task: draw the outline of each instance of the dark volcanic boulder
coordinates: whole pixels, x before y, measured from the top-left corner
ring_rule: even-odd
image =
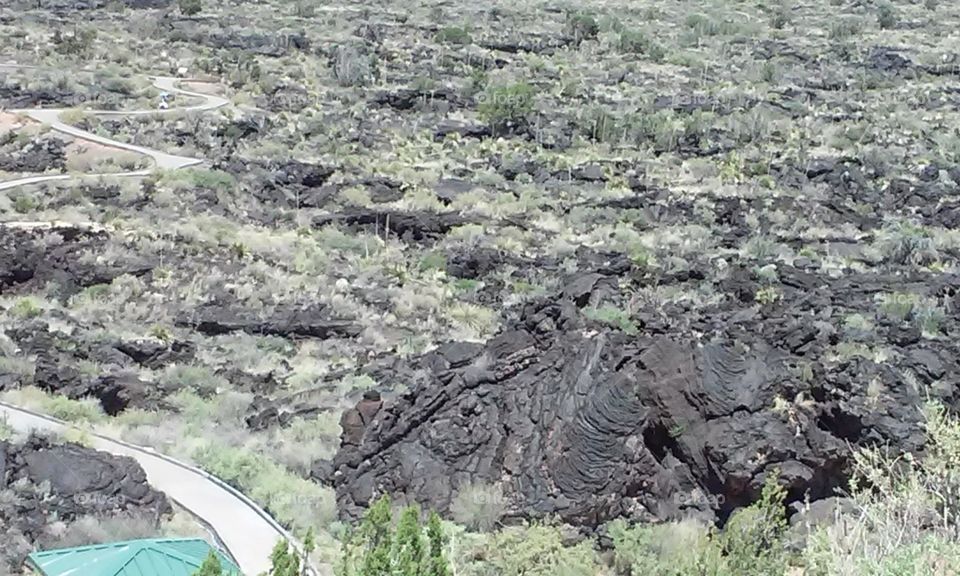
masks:
[[[97,398],[106,413],[115,415],[129,407],[155,410],[159,396],[154,387],[140,380],[134,371],[132,359],[111,345],[85,340],[81,331],[77,329],[73,334],[51,330],[49,325],[41,321],[35,320],[22,323],[6,331],[7,335],[18,344],[24,354],[33,360],[35,367],[31,383],[43,390],[73,399]],[[93,376],[80,370],[80,364],[83,360],[96,361],[103,367],[104,373]],[[19,381],[13,381],[7,384],[0,380],[0,390],[7,386],[14,387]],[[151,364],[155,367],[161,367],[162,363]]]
[[[432,213],[428,212],[407,212],[391,210],[382,210],[363,208],[353,208],[342,212],[328,215],[317,216],[313,221],[313,226],[318,228],[335,223],[342,223],[348,226],[361,227],[369,227],[381,235],[393,234],[407,241],[419,241],[441,237],[455,227],[474,222],[457,212]]]
[[[240,331],[250,333],[292,337],[330,338],[335,337],[356,337],[362,328],[353,321],[339,318],[328,308],[322,305],[303,306],[281,305],[268,314],[262,314],[246,309],[240,305],[213,303],[209,303],[178,319],[178,325],[194,327],[197,331],[207,335],[217,335]]]
[[[408,385],[409,392],[392,401],[368,396],[342,416],[342,441],[331,476],[342,516],[354,519],[378,494],[389,493],[445,511],[463,487],[480,484],[497,485],[506,497],[505,517],[558,517],[575,524],[595,527],[617,516],[640,520],[673,519],[693,512],[722,520],[738,507],[754,502],[767,475],[777,473],[792,502],[830,497],[848,481],[851,446],[888,442],[907,452],[923,449],[922,394],[897,376],[898,371],[867,358],[819,361],[832,336],[830,330],[800,315],[764,320],[753,308],[739,309],[738,299],[728,300],[732,309],[697,322],[696,332],[713,335],[702,339],[677,326],[684,312],[677,309],[667,323],[648,312],[636,315],[643,326],[635,336],[586,320],[578,308],[596,306],[614,296],[618,271],[598,267],[567,280],[564,290],[549,301],[529,304],[504,331],[484,345],[451,344],[391,368],[392,380]],[[825,287],[801,271],[784,266],[781,278],[787,290],[810,299],[857,301],[876,289],[874,284],[847,278]],[[908,355],[918,379],[932,381],[950,374],[942,353],[923,348]],[[812,372],[802,378],[796,368],[808,362]],[[867,391],[872,387],[885,390],[880,398]]]
[[[278,161],[253,161],[236,157],[232,157],[218,162],[215,166],[243,180],[255,198],[260,201],[293,207],[306,208],[323,207],[338,191],[338,186],[326,183],[335,172],[335,168],[296,160]]]
[[[149,487],[143,469],[131,458],[115,456],[80,446],[67,444],[59,445],[38,437],[31,437],[22,444],[0,442],[0,490],[16,497],[0,498],[0,524],[3,528],[4,543],[23,541],[37,545],[45,545],[46,529],[54,522],[70,523],[82,517],[105,519],[121,517],[141,519],[156,526],[162,516],[173,511],[165,495]]]
[[[39,285],[50,283],[57,285],[62,296],[69,296],[84,288],[99,284],[107,284],[119,276],[126,274],[141,276],[151,271],[154,266],[152,262],[136,256],[126,256],[110,261],[105,261],[91,256],[97,252],[102,251],[109,239],[107,233],[78,226],[22,227],[0,225],[0,293],[27,283]]]
[[[138,364],[155,370],[172,363],[190,363],[196,351],[196,345],[191,342],[183,341],[175,341],[169,342],[150,339],[134,340],[119,342],[114,347]]]
[[[77,100],[77,93],[72,91],[53,88],[43,88],[33,89],[14,84],[0,84],[0,107],[15,109],[58,105],[65,106],[70,105]]]
[[[556,514],[571,522],[593,526],[616,517],[667,518],[681,514],[677,501],[704,504],[682,496],[701,491],[720,496],[720,514],[753,499],[766,474],[776,466],[798,492],[811,491],[815,497],[827,494],[840,477],[842,442],[814,425],[794,423],[769,409],[777,387],[778,355],[768,351],[747,352],[719,344],[702,348],[665,338],[633,339],[619,333],[584,334],[579,331],[551,331],[560,319],[545,311],[531,326],[508,331],[491,341],[466,367],[438,369],[431,387],[419,389],[385,409],[367,399],[343,417],[343,446],[337,458],[335,481],[342,513],[353,516],[380,492],[400,492],[445,511],[461,486],[478,483],[501,484],[511,503],[509,515],[542,517]]]
[[[376,95],[373,100],[378,105],[391,107],[398,110],[410,110],[420,107],[429,107],[438,101],[447,103],[454,108],[460,108],[467,104],[456,91],[448,88],[439,88],[434,90],[418,89],[401,89],[391,92],[386,92]]]
[[[57,138],[39,138],[28,143],[19,150],[6,154],[0,154],[0,170],[11,172],[44,172],[48,170],[54,170],[65,171],[66,165],[65,142]]]

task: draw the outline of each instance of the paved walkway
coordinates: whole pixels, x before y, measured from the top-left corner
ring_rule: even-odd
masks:
[[[154,163],[152,169],[121,173],[109,174],[109,176],[128,177],[144,176],[155,170],[173,170],[200,164],[202,159],[178,156],[100,136],[63,123],[59,117],[67,109],[20,109],[11,112],[25,115],[38,122],[50,125],[53,130],[78,138],[115,148],[151,157]],[[198,105],[160,110],[109,111],[86,111],[87,114],[106,117],[160,115],[173,113],[210,111],[226,105],[230,102],[222,97],[180,89],[176,85],[179,79],[171,77],[153,77],[154,86],[163,91],[201,99]],[[0,182],[0,191],[30,184],[66,180],[74,176],[61,174],[34,176]]]
[[[95,449],[135,459],[143,468],[151,485],[208,523],[247,576],[255,576],[270,569],[269,557],[271,550],[277,541],[288,536],[268,515],[236,491],[209,475],[156,453],[149,449],[140,448],[93,434],[91,444]],[[0,414],[13,429],[25,433],[35,430],[51,432],[65,432],[71,425],[4,403],[0,403]]]

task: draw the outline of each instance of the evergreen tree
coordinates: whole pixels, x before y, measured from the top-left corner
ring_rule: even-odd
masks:
[[[378,500],[367,512],[360,530],[360,535],[366,546],[360,576],[388,576],[391,568],[391,540],[390,527],[392,516],[389,497],[385,495]]]
[[[445,542],[439,517],[435,512],[431,514],[425,531],[420,519],[420,509],[415,506],[404,508],[394,528],[391,505],[388,497],[384,496],[375,502],[367,511],[362,522],[353,534],[345,538],[341,563],[336,572],[337,576],[451,576],[451,570],[443,554]]]
[[[218,555],[212,550],[211,550],[198,570],[194,574],[194,576],[223,576],[223,569]]]
[[[422,531],[419,519],[420,513],[419,509],[413,505],[403,509],[397,526],[394,541],[393,557],[394,573],[398,576],[421,576],[424,557],[424,551],[421,533]]]
[[[445,542],[439,515],[433,510],[429,517],[426,529],[429,548],[427,561],[424,572],[424,576],[450,576],[450,568],[443,554]]]
[[[301,576],[307,576],[307,569],[309,565],[309,560],[310,554],[314,551],[316,546],[315,539],[315,535],[312,527],[309,527],[303,541],[303,547],[304,551],[302,561]]]
[[[268,576],[299,576],[300,568],[300,564],[298,556],[290,551],[288,543],[284,538],[277,542],[271,554],[271,570]]]

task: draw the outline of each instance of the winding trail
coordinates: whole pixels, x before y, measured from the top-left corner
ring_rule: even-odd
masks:
[[[152,451],[91,433],[91,447],[119,456],[127,456],[136,460],[145,471],[149,483],[208,524],[229,553],[247,576],[255,576],[270,569],[269,558],[271,550],[278,540],[291,537],[265,512],[225,483],[199,470]],[[13,429],[23,433],[38,431],[61,433],[75,427],[67,423],[0,401],[0,414]]]
[[[174,170],[203,163],[203,159],[172,155],[156,150],[118,141],[88,132],[62,122],[59,116],[68,109],[17,109],[9,112],[25,115],[35,121],[49,125],[55,131],[77,138],[114,148],[143,155],[152,159],[154,164],[151,169],[101,175],[120,177],[134,177],[145,176],[156,170]],[[163,91],[202,99],[202,103],[192,106],[155,110],[111,111],[84,111],[88,114],[103,117],[163,115],[173,113],[209,111],[225,106],[230,102],[226,99],[218,96],[185,90],[177,87],[178,77],[152,77],[154,86]],[[0,182],[0,190],[10,189],[24,185],[66,180],[80,175],[60,174],[56,175],[41,175]]]
[[[92,447],[115,455],[132,457],[141,465],[151,486],[165,494],[204,522],[246,575],[255,576],[268,571],[270,554],[277,541],[284,539],[300,550],[300,544],[265,511],[250,499],[221,480],[201,470],[160,454],[149,448],[135,446],[122,441],[91,433]],[[50,125],[53,130],[75,137],[118,149],[146,155],[155,162],[151,169],[112,174],[121,177],[146,176],[156,169],[173,170],[200,164],[202,159],[178,156],[102,137],[63,123],[59,116],[66,109],[29,109],[12,111]],[[162,110],[112,111],[90,111],[86,113],[100,116],[137,116],[214,110],[230,103],[222,97],[184,90],[177,87],[178,78],[152,77],[154,86],[164,91],[202,99],[199,105]],[[27,433],[34,430],[61,433],[77,427],[22,407],[0,402],[0,415],[16,432]],[[71,179],[77,175],[62,174],[35,176],[0,182],[0,190],[31,184]],[[27,223],[7,222],[0,225],[42,226],[46,223]],[[9,64],[0,64],[0,68],[30,68]],[[310,566],[309,573],[318,574],[316,567]]]

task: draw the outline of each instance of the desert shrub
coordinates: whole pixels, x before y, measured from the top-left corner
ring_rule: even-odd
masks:
[[[308,476],[312,465],[319,460],[333,457],[338,446],[341,431],[338,418],[335,413],[325,413],[311,419],[296,418],[284,428],[275,431],[275,436],[269,441],[274,460],[295,471]]]
[[[53,39],[53,43],[56,51],[62,54],[82,56],[89,53],[95,43],[97,36],[97,29],[89,27],[80,28],[75,27],[70,31],[65,34],[58,29],[54,32]]]
[[[478,108],[478,112],[483,120],[489,123],[494,130],[525,124],[528,116],[533,111],[535,89],[524,81],[512,84],[496,86],[488,86]]]
[[[435,40],[438,42],[447,44],[466,45],[471,43],[471,35],[468,27],[462,26],[451,26],[443,28],[436,33]]]
[[[33,211],[37,208],[37,203],[33,198],[27,195],[18,195],[14,200],[13,207],[16,212],[22,214],[26,214]]]
[[[178,7],[181,13],[187,16],[191,16],[199,13],[202,9],[202,4],[201,0],[178,0]]]
[[[922,575],[945,576],[960,573],[960,422],[940,405],[931,404],[926,407],[926,428],[928,439],[925,455],[917,459],[908,454],[890,452],[881,447],[862,449],[855,453],[850,495],[854,508],[853,512],[839,518],[830,526],[816,530],[809,539],[803,553],[806,576],[918,576]]]
[[[568,14],[565,26],[567,33],[574,38],[575,42],[579,42],[583,40],[596,38],[600,30],[600,27],[597,21],[592,15],[581,12]]]
[[[630,313],[626,310],[612,305],[605,305],[600,307],[590,307],[582,309],[582,313],[588,318],[595,321],[610,325],[628,334],[636,334],[638,330],[636,324],[632,321]]]
[[[877,18],[878,24],[881,29],[891,29],[896,27],[897,23],[897,15],[895,7],[891,2],[884,0],[877,5]]]
[[[684,22],[687,27],[695,38],[714,36],[729,35],[735,33],[739,28],[735,22],[725,20],[714,15],[710,15],[702,13],[692,13],[687,16]]]
[[[294,16],[305,18],[310,18],[314,16],[316,12],[316,8],[314,0],[297,0],[294,4]]]
[[[49,396],[44,404],[44,411],[48,414],[56,418],[69,422],[94,422],[104,419],[104,414],[102,408],[98,400],[94,398],[84,398],[79,400],[75,400],[60,396]]]
[[[101,518],[90,516],[83,516],[70,523],[60,527],[48,527],[44,545],[48,547],[66,548],[107,543],[119,541],[155,537],[160,534],[159,528],[154,519],[145,517],[121,517]]]
[[[728,566],[732,573],[741,576],[767,576],[784,574],[788,566],[788,557],[784,543],[784,536],[787,526],[785,502],[786,490],[778,484],[779,474],[769,473],[767,477],[759,500],[750,506],[736,511],[727,522],[719,538],[719,542],[726,556]]]
[[[319,529],[335,519],[335,501],[331,490],[296,475],[266,457],[245,449],[210,443],[194,451],[193,460],[204,469],[240,490],[273,514],[276,519],[295,532],[303,533],[310,528]]]
[[[213,170],[193,168],[188,168],[181,170],[163,172],[160,177],[160,182],[177,190],[208,189],[214,190],[229,191],[237,184],[232,175],[218,170]]]
[[[619,34],[618,47],[621,52],[637,54],[642,54],[655,61],[662,61],[666,54],[665,49],[642,31],[625,30]]]
[[[607,529],[614,543],[614,562],[617,573],[639,576],[724,576],[729,574],[721,549],[707,527],[692,520],[668,524],[628,526],[622,519],[612,523]]]
[[[780,4],[774,8],[770,24],[772,28],[779,30],[785,28],[790,22],[790,7],[786,4]]]
[[[929,230],[923,226],[904,221],[885,226],[877,236],[877,244],[887,263],[905,265],[926,265],[937,261],[939,257],[935,239]]]
[[[365,84],[372,78],[372,62],[370,57],[365,55],[355,47],[348,45],[341,45],[336,48],[333,57],[332,67],[335,79],[341,87],[360,86]]]
[[[464,338],[481,339],[486,335],[492,334],[498,325],[499,316],[495,310],[468,302],[454,302],[444,309],[445,315],[449,316],[452,326],[461,331]]]
[[[6,416],[3,416],[0,420],[0,442],[5,441],[11,440],[14,436],[15,431],[12,426],[8,422]]]
[[[881,316],[897,323],[905,321],[911,318],[915,307],[919,299],[917,295],[905,293],[892,293],[883,295],[880,299],[879,311]]]
[[[51,395],[36,387],[25,387],[3,393],[3,398],[11,403],[26,407],[68,422],[84,422],[91,423],[100,421],[105,417],[102,408],[95,398],[85,398],[76,400],[57,395]]]
[[[83,124],[87,116],[85,112],[78,108],[71,108],[60,113],[60,120],[64,123],[70,125],[78,125]]]
[[[578,126],[581,132],[594,141],[599,142],[613,142],[617,141],[620,135],[620,131],[617,125],[617,119],[608,109],[598,105],[586,109],[578,119]]]
[[[420,259],[419,266],[419,270],[424,272],[432,270],[446,270],[447,262],[446,256],[442,252],[436,251],[427,253]]]
[[[483,484],[469,484],[462,487],[452,501],[450,510],[452,516],[456,522],[471,529],[486,531],[493,529],[502,517],[506,507],[506,500],[499,486]]]
[[[168,366],[158,382],[160,388],[168,394],[184,390],[193,392],[201,396],[209,396],[215,393],[218,388],[226,387],[226,381],[212,371],[209,367],[201,365],[184,365],[175,364]]]
[[[913,318],[915,324],[925,336],[931,337],[939,333],[943,322],[947,316],[946,311],[935,298],[922,298],[917,301],[913,311]]]
[[[10,314],[17,318],[24,319],[30,319],[41,315],[43,311],[36,299],[31,297],[24,297],[17,300],[9,310]]]
[[[588,540],[572,546],[565,546],[562,532],[559,527],[547,524],[534,524],[529,526],[517,526],[509,527],[480,542],[472,555],[475,560],[464,567],[463,574],[470,576],[596,576],[599,572],[596,554]]]
[[[750,506],[737,510],[730,518],[722,532],[714,533],[707,527],[690,520],[677,523],[629,526],[623,521],[612,522],[607,529],[614,543],[614,566],[618,574],[661,576],[780,576],[786,573],[789,563],[784,537],[787,526],[784,502],[785,491],[778,483],[778,474],[769,474],[762,491],[760,499]]]
[[[230,190],[237,184],[233,176],[225,172],[217,170],[193,169],[188,172],[190,180],[195,188],[219,190]]]
[[[781,298],[781,292],[774,286],[765,286],[757,291],[755,295],[755,301],[762,305],[766,305],[773,304]]]
[[[829,38],[836,40],[842,40],[861,33],[862,25],[859,19],[851,18],[841,18],[831,21],[828,31]]]

